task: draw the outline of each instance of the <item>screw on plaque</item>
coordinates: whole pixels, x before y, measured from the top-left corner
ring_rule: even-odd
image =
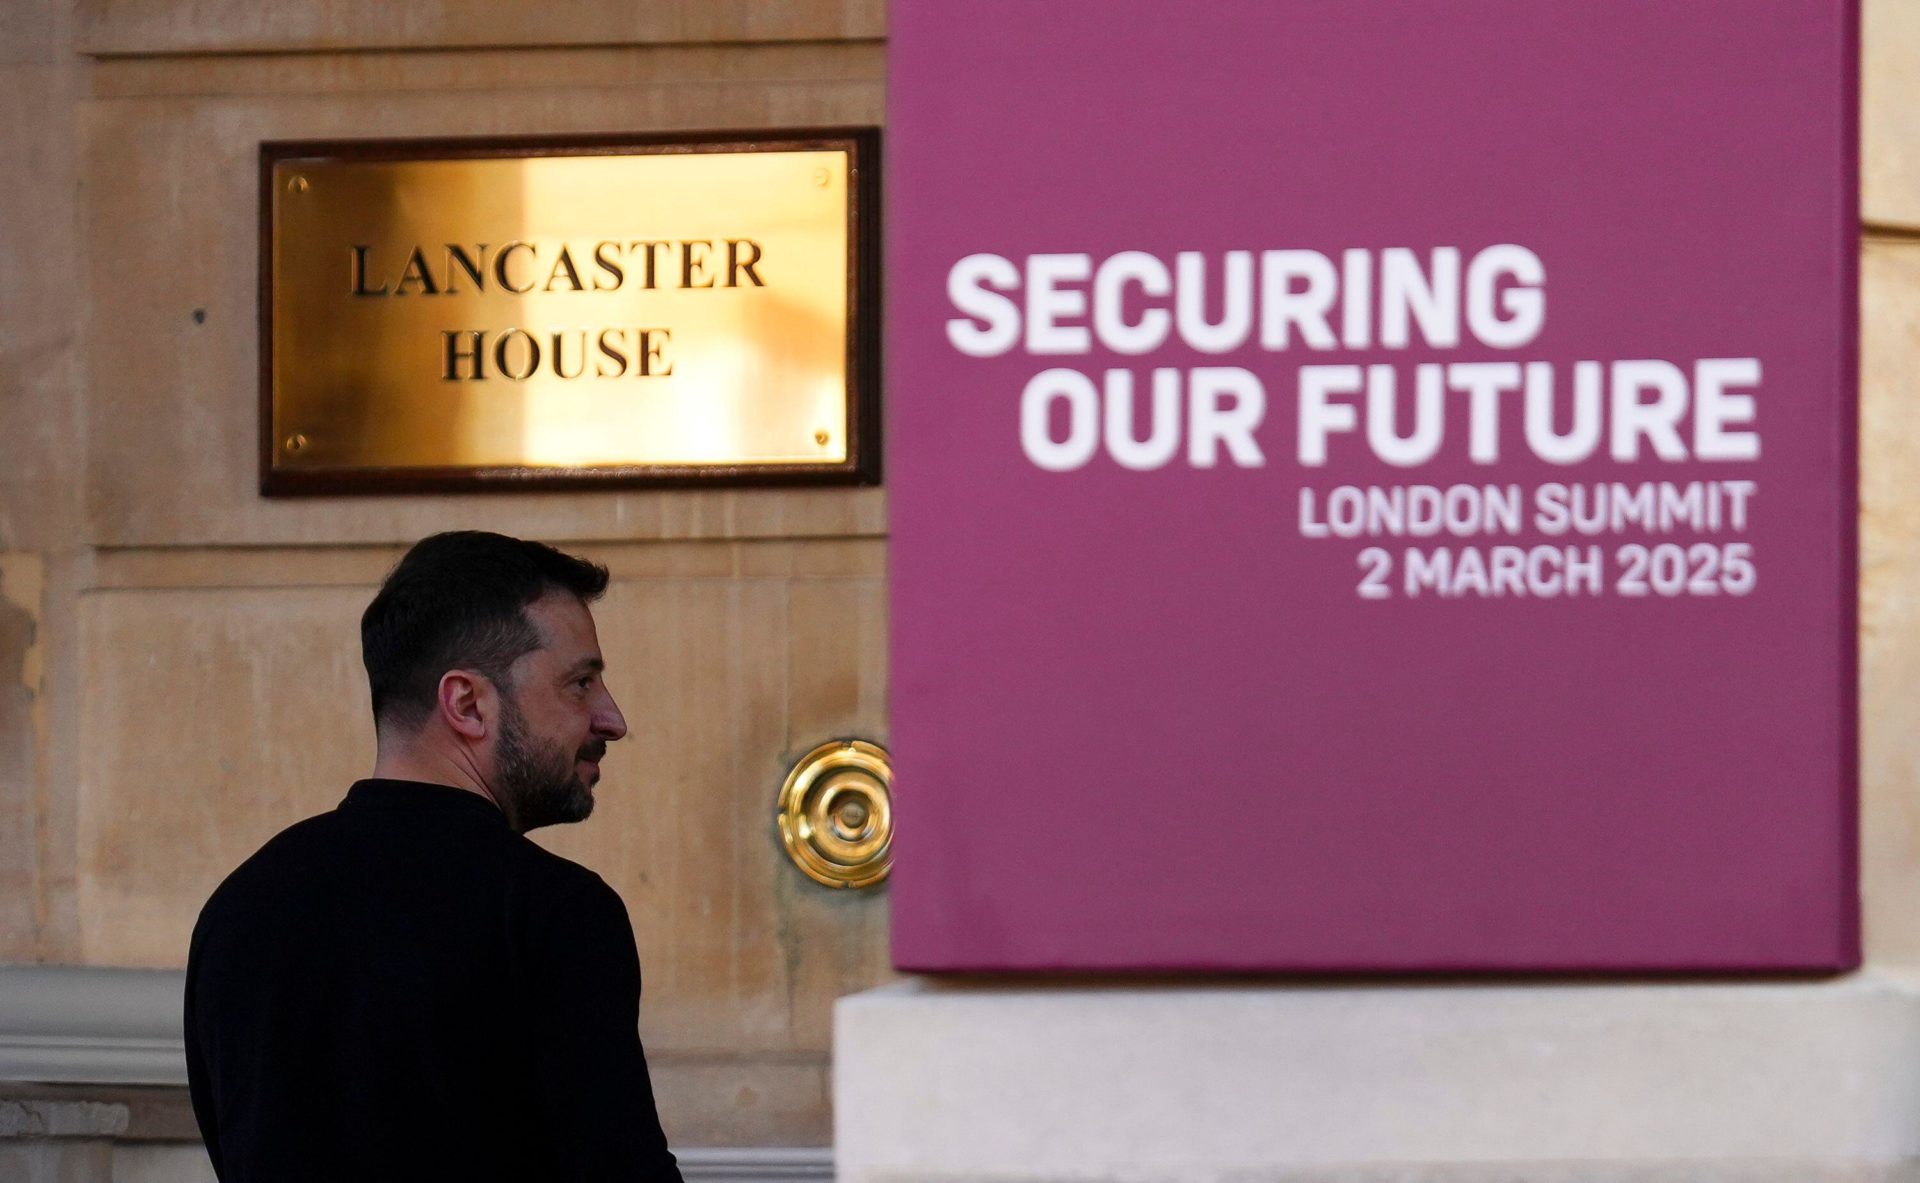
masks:
[[[295,433],[286,439],[283,449],[289,453],[298,453],[307,447],[309,442],[307,437],[302,433]]]
[[[299,193],[306,192],[309,188],[309,182],[302,176],[296,175],[289,180],[287,187],[290,192]]]

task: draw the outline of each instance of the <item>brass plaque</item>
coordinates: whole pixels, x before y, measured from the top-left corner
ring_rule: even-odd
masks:
[[[865,129],[784,139],[676,139],[606,142],[264,144],[262,167],[262,492],[277,494],[734,481],[871,481],[877,477],[874,312],[871,285],[876,133]]]

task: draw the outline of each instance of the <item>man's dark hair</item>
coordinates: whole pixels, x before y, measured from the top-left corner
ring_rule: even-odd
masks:
[[[416,543],[391,572],[361,618],[361,640],[376,725],[416,729],[431,713],[441,677],[450,669],[474,670],[507,691],[507,671],[520,656],[538,647],[542,641],[524,609],[550,591],[564,591],[589,604],[604,592],[609,576],[605,567],[538,543],[478,530],[435,534]]]

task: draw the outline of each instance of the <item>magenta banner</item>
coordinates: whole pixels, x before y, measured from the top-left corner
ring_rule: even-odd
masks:
[[[920,0],[891,10],[887,200],[887,398],[897,816],[892,948],[904,970],[1534,971],[1839,969],[1858,962],[1854,821],[1854,466],[1856,13],[1834,0],[1410,0],[1229,0],[1207,4]]]

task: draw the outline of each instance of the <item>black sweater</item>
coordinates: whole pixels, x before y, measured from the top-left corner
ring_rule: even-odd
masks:
[[[185,1020],[191,1101],[222,1183],[376,1183],[380,1182],[651,1183],[681,1179],[661,1132],[637,1027],[639,965],[625,905],[597,875],[514,834],[494,804],[463,789],[401,781],[356,782],[339,809],[284,830],[232,874],[207,903],[194,930],[188,964]]]

